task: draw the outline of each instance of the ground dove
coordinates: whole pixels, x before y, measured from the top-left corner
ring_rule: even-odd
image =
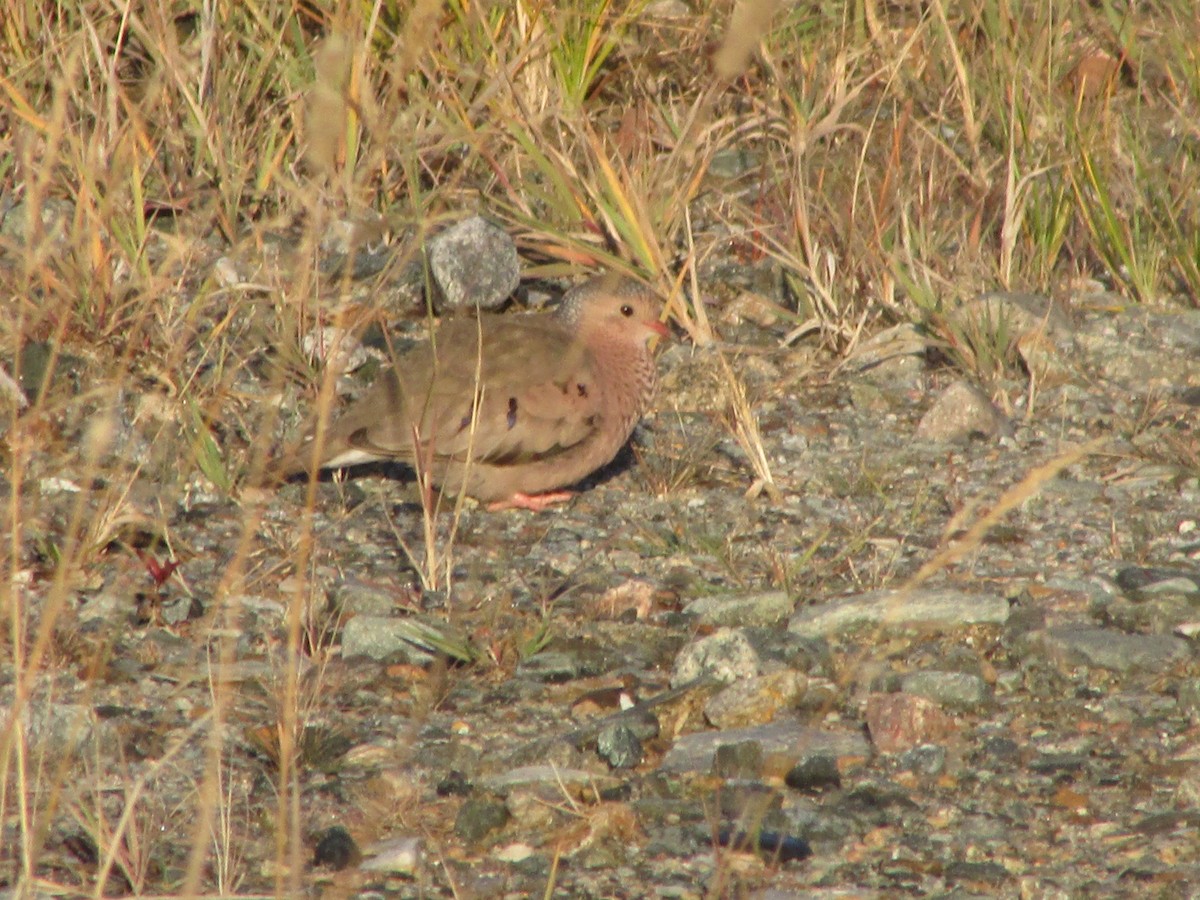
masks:
[[[656,379],[649,339],[669,333],[659,320],[662,305],[647,288],[629,279],[606,276],[592,279],[568,292],[554,312],[450,320],[434,331],[432,341],[405,354],[320,437],[311,434],[282,467],[285,476],[382,460],[400,460],[432,474],[433,481],[451,494],[462,490],[496,509],[511,507],[541,509],[571,496],[558,489],[574,484],[613,459],[627,440],[651,399]]]

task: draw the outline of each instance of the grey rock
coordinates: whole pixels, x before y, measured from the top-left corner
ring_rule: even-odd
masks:
[[[568,799],[559,787],[549,782],[540,783],[514,788],[505,795],[505,805],[514,829],[524,833],[546,833],[559,831],[565,823],[565,816],[563,808],[564,801]]]
[[[1196,384],[1200,379],[1200,313],[1194,309],[1159,313],[1146,307],[1121,305],[1114,310],[1090,313],[1082,317],[1075,340],[1091,368],[1105,379],[1138,396],[1175,388],[1183,384]]]
[[[999,596],[967,593],[945,588],[886,591],[876,591],[801,608],[788,624],[791,632],[813,637],[825,637],[862,628],[877,628],[885,631],[908,630],[916,628],[943,629],[983,624],[1005,624],[1010,610],[1007,600]]]
[[[780,624],[773,627],[747,627],[741,629],[768,668],[780,666],[803,673],[829,676],[834,673],[833,654],[827,641],[819,638],[813,638],[785,630]]]
[[[687,605],[683,611],[687,614],[697,616],[703,624],[714,626],[767,626],[777,624],[787,619],[794,612],[794,603],[785,591],[772,591],[755,594],[712,596],[698,598]]]
[[[761,777],[763,768],[763,747],[758,741],[744,741],[735,743],[723,744],[717,747],[713,765],[714,774],[721,778],[750,779]]]
[[[871,411],[881,414],[885,414],[907,402],[899,396],[899,391],[890,390],[883,386],[864,379],[855,382],[849,386],[850,401],[857,410]]]
[[[470,798],[463,803],[455,819],[454,830],[456,836],[467,844],[474,844],[479,842],[489,834],[503,827],[508,822],[510,815],[505,803],[489,798]]]
[[[421,838],[414,836],[406,836],[387,840],[368,848],[368,858],[360,865],[363,870],[410,876],[415,875],[420,871],[423,860],[423,844]]]
[[[871,336],[855,347],[843,365],[865,376],[867,382],[856,382],[852,387],[864,385],[885,391],[916,386],[923,380],[926,363],[926,357],[931,345],[930,337],[920,328],[913,323],[901,323]],[[856,407],[864,408],[881,408],[879,401],[865,394],[854,395]]]
[[[591,640],[581,639],[564,639],[554,641],[548,648],[529,657],[521,662],[517,670],[517,675],[549,682],[560,682],[603,674],[617,667],[622,662],[611,649]]]
[[[861,731],[832,732],[809,726],[792,717],[782,717],[769,724],[754,727],[688,734],[678,738],[661,762],[660,768],[667,772],[705,772],[711,769],[717,749],[721,745],[751,741],[759,743],[765,754],[785,754],[794,756],[797,762],[814,755],[839,756],[870,756],[870,747]]]
[[[554,765],[531,765],[515,768],[489,777],[483,780],[482,785],[488,791],[503,796],[515,789],[539,785],[551,785],[558,789],[574,793],[585,789],[611,787],[618,783],[614,778],[583,769],[566,768]]]
[[[48,752],[57,757],[76,753],[96,739],[111,737],[112,729],[97,719],[95,711],[90,705],[47,701],[32,697],[21,709],[20,717],[26,743],[40,753]],[[10,733],[10,712],[6,709],[0,716],[0,733]]]
[[[644,750],[641,742],[632,729],[624,725],[616,724],[602,729],[597,736],[597,754],[615,769],[631,768],[640,764],[644,756]]]
[[[114,579],[95,592],[81,592],[77,597],[79,619],[83,623],[118,623],[129,620],[135,610],[136,600],[133,585],[126,579]]]
[[[967,673],[928,670],[910,673],[901,679],[902,690],[934,701],[943,707],[959,710],[969,710],[976,709],[985,704],[989,696],[988,686],[981,677]]]
[[[330,605],[340,613],[351,616],[368,616],[389,618],[398,605],[398,588],[349,576],[339,583],[330,588]]]
[[[501,307],[517,288],[520,276],[519,259],[515,244],[506,231],[479,216],[474,216],[458,223],[429,240],[428,253],[430,269],[442,297],[444,307],[449,310],[472,309],[495,310]]]
[[[805,675],[788,669],[736,681],[709,699],[704,709],[706,719],[717,728],[730,728],[761,724],[770,721],[781,711],[797,707],[807,691],[808,680]]]
[[[162,621],[169,625],[178,625],[190,619],[196,619],[203,615],[203,606],[197,598],[181,595],[165,600],[161,606],[161,613]]]
[[[351,280],[362,280],[378,274],[385,268],[395,255],[395,249],[385,239],[387,223],[380,214],[365,210],[357,219],[341,219],[330,223],[320,243],[321,256],[318,267],[324,276],[333,277],[344,273],[345,268],[349,263]]]
[[[1193,569],[1137,566],[1127,566],[1117,572],[1114,579],[1118,587],[1135,599],[1144,599],[1165,594],[1170,595],[1178,594],[1188,597],[1200,597],[1200,573]]]
[[[898,755],[897,762],[901,768],[926,776],[938,776],[945,770],[947,755],[946,747],[938,744],[922,744]]]
[[[790,769],[784,779],[787,786],[794,790],[811,792],[840,787],[841,783],[841,776],[836,757],[832,755],[813,754],[807,757]]]
[[[1008,437],[1012,435],[1012,425],[978,387],[963,380],[958,380],[949,385],[938,397],[919,422],[916,431],[917,436],[923,440],[946,442],[961,442],[976,436],[987,438]]]
[[[583,770],[591,761],[590,755],[585,752],[583,748],[588,742],[577,744],[567,740],[565,735],[555,733],[530,742],[516,749],[505,757],[506,772],[513,772],[515,778],[524,777],[539,778],[543,769],[550,768],[565,772],[575,770]],[[501,792],[504,786],[499,782],[491,782],[493,791]],[[523,773],[527,770],[531,772],[528,777]]]
[[[436,657],[435,651],[428,645],[428,629],[415,620],[380,616],[363,615],[348,619],[342,631],[342,655],[348,659],[361,656],[380,661],[404,662],[419,665],[430,664]]]
[[[1062,665],[1080,665],[1106,669],[1123,673],[1138,672],[1161,672],[1192,657],[1188,642],[1180,638],[1164,635],[1125,634],[1114,630],[1083,625],[1062,625],[1030,633],[1023,638],[1025,646],[1049,660]]]
[[[747,636],[741,630],[721,629],[715,633],[688,645],[677,656],[671,678],[671,686],[675,688],[704,676],[710,676],[724,683],[729,683],[754,676],[760,671],[761,657]]]
[[[71,223],[75,214],[75,205],[69,200],[47,197],[42,198],[34,210],[28,202],[10,202],[10,194],[0,206],[0,237],[23,246],[32,226],[32,216],[36,215],[38,222],[37,232],[41,235],[41,239],[59,245],[65,244],[69,238]]]
[[[1095,606],[1095,618],[1106,626],[1111,625],[1124,632],[1161,634],[1174,633],[1184,637],[1194,636],[1197,632],[1196,623],[1200,613],[1200,604],[1194,596],[1186,593],[1157,593],[1149,592],[1136,601],[1120,597]]]

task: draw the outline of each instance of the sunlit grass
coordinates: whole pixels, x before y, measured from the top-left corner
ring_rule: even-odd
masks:
[[[794,321],[788,342],[819,341],[831,365],[872,328],[912,320],[930,329],[952,365],[989,385],[1016,374],[1004,328],[967,332],[943,311],[985,289],[1068,294],[1080,277],[1112,286],[1124,303],[1200,304],[1200,208],[1196,203],[1199,14],[1189,0],[1138,7],[1053,1],[1032,8],[991,0],[969,6],[741,3],[734,29],[728,4],[659,17],[654,4],[583,0],[571,3],[353,2],[328,12],[287,4],[212,4],[172,17],[159,6],[0,0],[0,398],[6,539],[0,552],[0,640],[15,678],[17,705],[0,723],[0,821],[18,840],[0,848],[0,866],[25,889],[50,873],[44,840],[53,817],[69,809],[95,844],[102,868],[151,893],[256,885],[298,893],[302,845],[296,774],[305,765],[294,743],[309,706],[323,701],[298,674],[310,654],[318,537],[305,525],[284,559],[261,549],[262,508],[244,490],[296,416],[286,403],[332,410],[336,374],[305,358],[301,343],[315,325],[380,323],[407,313],[387,288],[433,230],[466,213],[483,212],[511,230],[534,277],[569,277],[590,268],[624,268],[659,286],[680,329],[699,345],[723,340],[716,310],[732,290],[703,276],[719,261],[769,273]],[[143,805],[149,781],[127,780],[118,812],[97,806],[94,763],[36,745],[20,714],[55,667],[78,589],[103,584],[132,557],[121,550],[122,523],[169,521],[169,511],[202,503],[242,504],[245,519],[211,602],[214,671],[234,659],[238,609],[228,605],[268,571],[293,578],[280,635],[278,834],[269,878],[230,846],[236,787],[229,779],[226,725],[233,688],[214,675],[212,705],[184,738],[203,748],[194,807],[173,817],[190,855],[180,883],[160,874],[149,837],[159,812]],[[713,354],[730,405],[712,415],[747,454],[746,478],[769,504],[780,494],[734,354]],[[367,219],[395,251],[394,266],[363,281],[326,268],[336,227]],[[461,507],[447,530],[427,508],[421,547],[408,556],[430,589],[451,585]],[[687,490],[713,463],[684,452],[677,467],[650,477],[657,493]],[[480,656],[468,644],[433,634],[429,644],[462,661]],[[298,501],[298,519],[317,508],[315,489]],[[521,644],[521,655],[542,647],[541,631]],[[1194,465],[1194,447],[1171,451]]]

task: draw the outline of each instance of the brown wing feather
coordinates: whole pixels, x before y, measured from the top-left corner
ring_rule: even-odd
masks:
[[[398,362],[399,374],[392,370],[345,416],[336,429],[349,445],[372,454],[408,459],[412,456],[413,424],[418,423],[423,444],[431,445],[434,459],[483,462],[494,465],[516,465],[562,453],[588,439],[600,425],[601,398],[588,351],[555,321],[540,316],[484,320],[482,366],[479,362],[479,332],[473,319],[447,323],[438,334],[436,351],[426,346],[406,355]],[[476,381],[482,382],[483,391],[476,402]],[[478,401],[478,412],[472,429],[472,410]]]

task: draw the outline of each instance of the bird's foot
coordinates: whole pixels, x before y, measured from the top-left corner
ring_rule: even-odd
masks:
[[[491,511],[499,511],[509,509],[525,509],[537,512],[542,512],[554,505],[563,503],[571,499],[575,494],[570,491],[556,491],[531,495],[518,492],[505,499],[488,504],[487,509]]]

